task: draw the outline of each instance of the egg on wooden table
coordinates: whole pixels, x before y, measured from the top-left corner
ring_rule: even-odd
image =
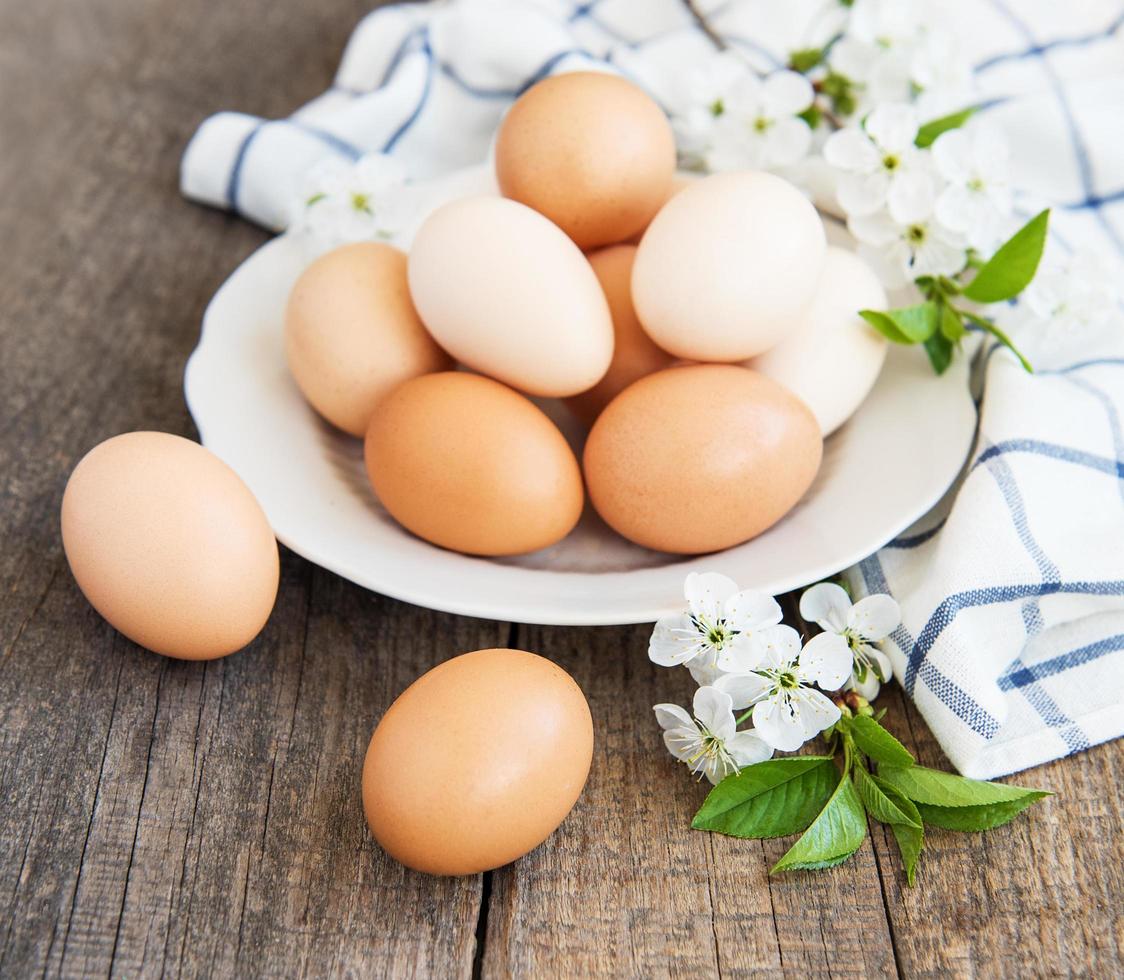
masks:
[[[639,245],[632,277],[632,300],[641,323],[657,345],[680,358],[703,361],[736,362],[763,352],[781,340],[807,308],[823,262],[826,242],[823,224],[813,205],[799,190],[779,177],[759,171],[717,174],[692,182],[669,199],[647,228]]]
[[[365,242],[342,246],[318,258],[300,276],[291,290],[285,314],[285,349],[290,370],[307,401],[329,422],[351,435],[363,436],[377,401],[398,383],[418,375],[453,367],[452,360],[432,339],[415,311],[408,291],[406,254],[386,243]]]
[[[669,195],[676,163],[674,134],[662,109],[645,91],[619,76],[601,72],[573,72],[552,76],[537,83],[515,101],[499,127],[495,145],[496,176],[502,194],[536,209],[556,224],[584,250],[623,241],[643,229]]]
[[[579,519],[583,505],[583,487],[579,465],[566,440],[555,424],[523,395],[491,379],[458,371],[425,375],[404,383],[385,398],[372,418],[365,442],[366,467],[375,495],[398,522],[419,537],[443,547],[470,554],[495,556],[526,553],[552,545],[567,535]]]
[[[592,760],[593,728],[589,708],[581,689],[563,669],[536,654],[511,649],[488,649],[460,655],[428,671],[401,694],[379,722],[368,746],[362,773],[362,798],[367,821],[376,840],[395,859],[416,870],[439,875],[470,875],[505,865],[540,845],[562,822],[582,792]]]
[[[93,448],[73,470],[63,496],[61,518],[64,551],[78,585],[95,609],[120,632],[151,651],[182,659],[207,661],[241,649],[258,634],[272,610],[278,589],[279,563],[276,540],[261,507],[238,475],[208,449],[178,436],[157,432],[131,432],[114,437]]]
[[[584,451],[584,471],[592,504],[607,524],[630,541],[657,550],[687,555],[718,551],[753,538],[783,517],[810,487],[822,457],[822,440],[815,418],[805,404],[775,381],[738,365],[674,366],[636,381],[617,396],[601,414],[589,434]]]
[[[747,366],[778,381],[803,400],[815,415],[825,437],[845,422],[866,398],[878,377],[884,361],[888,342],[857,314],[862,309],[884,310],[888,305],[886,294],[874,271],[851,251],[830,245],[811,302],[792,331],[777,346],[746,362]]]
[[[419,228],[408,257],[409,289],[421,318],[438,343],[464,365],[535,396],[560,397],[576,394],[595,385],[608,369],[613,349],[613,329],[607,302],[589,262],[571,240],[542,215],[523,204],[497,197],[477,196],[457,200],[435,210]]]
[[[673,357],[655,345],[639,323],[631,299],[631,274],[636,252],[636,246],[623,244],[604,248],[588,254],[588,260],[602,287],[608,301],[614,330],[614,351],[608,370],[602,379],[589,390],[566,399],[566,404],[585,424],[591,424],[602,410],[620,391],[639,378],[668,366],[674,361]]]

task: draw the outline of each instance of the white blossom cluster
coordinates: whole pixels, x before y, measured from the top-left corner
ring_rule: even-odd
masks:
[[[732,580],[718,573],[691,573],[685,581],[686,612],[659,620],[654,629],[649,646],[649,659],[662,666],[686,666],[698,686],[690,712],[673,703],[653,706],[667,749],[693,772],[716,783],[741,768],[768,759],[776,751],[793,751],[840,719],[841,709],[824,691],[854,690],[870,701],[893,673],[889,659],[875,645],[900,624],[900,608],[889,595],[871,595],[852,605],[844,589],[832,583],[820,583],[802,594],[800,614],[823,629],[803,645],[797,630],[781,623],[782,611],[774,598],[739,588]],[[738,730],[748,720],[752,727]]]

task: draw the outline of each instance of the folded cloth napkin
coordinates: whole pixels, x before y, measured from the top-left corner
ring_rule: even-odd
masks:
[[[970,776],[991,777],[1030,767],[1124,734],[1124,335],[1118,316],[1098,335],[1055,339],[1034,358],[1046,367],[1031,377],[1003,349],[981,347],[976,366],[980,432],[963,477],[934,513],[850,572],[856,590],[891,593],[902,605],[903,623],[887,643],[895,671],[955,766]],[[283,121],[225,111],[205,121],[184,153],[181,182],[188,198],[232,210],[275,230],[287,225],[290,204],[307,170],[326,158],[355,159],[374,150],[395,156],[416,179],[481,161],[504,110],[519,93],[549,73],[606,65],[626,73],[646,58],[673,70],[713,49],[680,0],[449,0],[443,3],[384,7],[367,16],[354,31],[331,89]],[[970,58],[988,112],[1012,145],[1012,182],[1055,207],[1053,248],[1093,252],[1124,277],[1124,51],[1121,10],[1117,3],[1056,4],[1053,0],[951,0],[941,8]],[[814,16],[825,0],[778,4],[756,0],[699,2],[716,30],[763,71],[782,66],[794,45],[793,24]]]

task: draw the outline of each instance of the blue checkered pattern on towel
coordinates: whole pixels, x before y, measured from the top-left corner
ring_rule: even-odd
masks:
[[[963,479],[932,514],[851,572],[857,590],[890,592],[902,603],[904,620],[887,645],[897,674],[957,768],[971,776],[988,777],[1016,771],[1124,735],[1124,338],[1119,321],[1095,340],[1077,338],[1056,368],[1028,377],[1004,351],[983,349],[978,366],[980,420],[978,440]],[[546,74],[607,62],[628,74],[631,58],[653,52],[666,58],[707,44],[677,0],[449,0],[445,3],[380,8],[357,25],[331,89],[286,120],[266,120],[230,111],[205,121],[184,154],[181,179],[185,195],[280,230],[300,178],[325,156],[352,159],[372,150],[394,154],[418,178],[476,163],[485,157],[493,130],[510,100]],[[941,5],[971,58],[988,113],[1012,144],[1012,181],[1055,210],[1053,231],[1062,248],[1095,250],[1124,272],[1124,13],[1120,3],[1059,4],[1052,0],[952,0]],[[700,4],[723,35],[763,71],[785,63],[784,28],[813,1],[730,0]]]

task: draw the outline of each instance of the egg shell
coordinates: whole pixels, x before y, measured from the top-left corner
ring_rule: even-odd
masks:
[[[479,196],[457,200],[436,210],[420,227],[408,257],[409,289],[422,319],[439,344],[465,365],[533,395],[555,397],[573,395],[592,387],[605,374],[613,353],[613,329],[606,299],[585,256],[558,228],[537,212],[517,202],[495,197]]]
[[[813,414],[797,397],[771,379],[737,365],[692,365],[674,367],[649,375],[624,390],[602,413],[589,434],[584,451],[584,470],[591,501],[604,521],[630,541],[656,550],[685,554],[717,551],[753,538],[784,516],[808,489],[819,467],[823,443]]]
[[[95,609],[119,631],[151,651],[186,660],[207,660],[230,654],[249,643],[265,624],[276,598],[279,576],[278,548],[270,525],[252,493],[232,469],[202,446],[173,434],[141,431],[118,435],[96,446],[76,465],[63,494],[61,520],[64,551],[78,585]]]
[[[793,185],[771,174],[755,172],[716,174],[694,182],[673,196],[651,222],[640,243],[633,271],[632,294],[638,317],[655,343],[676,356],[690,360],[735,362],[757,355],[780,341],[803,315],[822,267],[826,243],[823,224],[813,205]]]
[[[455,657],[425,673],[397,698],[375,729],[366,754],[362,777],[362,797],[367,820],[375,839],[394,858],[412,868],[435,875],[467,875],[503,866],[535,848],[559,826],[583,791],[592,759],[593,729],[588,703],[579,687],[562,668],[537,655],[519,650],[487,649]]]
[[[408,290],[406,254],[385,243],[364,242],[342,246],[318,258],[301,274],[290,293],[285,316],[285,348],[290,371],[307,400],[328,422],[353,435],[363,436],[377,401],[397,384],[417,375],[452,368],[452,359],[433,341],[414,309]]]
[[[367,471],[377,497],[396,520],[421,538],[452,550],[481,555],[511,555],[534,551],[560,541],[578,522],[584,502],[580,467],[564,436],[546,415],[522,395],[493,380],[468,373],[448,372],[428,375],[408,381],[385,398],[372,419],[365,445]]]
[[[608,371],[594,387],[578,395],[566,399],[567,406],[584,422],[591,424],[602,410],[620,391],[639,378],[670,365],[675,359],[654,344],[644,331],[635,313],[631,299],[631,273],[636,251],[633,245],[615,245],[590,253],[588,259],[608,300],[614,331],[614,352]]]
[[[851,251],[832,246],[827,249],[824,265],[810,304],[793,331],[776,346],[745,364],[784,385],[811,408],[825,437],[844,423],[865,399],[877,379],[886,356],[887,341],[858,315],[859,309],[887,309],[888,303],[884,288],[871,268]]]
[[[667,197],[660,205],[661,209],[664,204],[683,189],[701,178],[701,174],[685,171],[677,172],[673,178]],[[626,240],[626,244],[638,245],[650,222],[639,231],[635,233]]]
[[[575,72],[556,75],[538,82],[515,101],[498,130],[495,147],[496,176],[502,194],[530,206],[553,221],[584,250],[623,241],[644,228],[669,195],[676,162],[675,138],[663,110],[643,90],[618,76],[601,72]]]

